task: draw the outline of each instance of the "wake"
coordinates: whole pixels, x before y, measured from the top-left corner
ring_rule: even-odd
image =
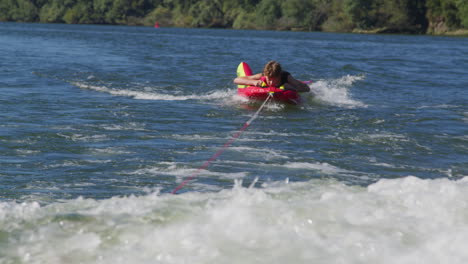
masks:
[[[325,104],[330,105],[347,108],[363,108],[367,107],[367,105],[357,100],[353,99],[350,90],[355,82],[360,81],[365,79],[365,76],[361,75],[355,76],[347,75],[337,79],[325,80],[320,80],[312,83],[311,87],[311,91],[315,94],[314,99],[319,101]]]
[[[227,88],[198,94],[194,93],[190,94],[173,94],[155,91],[141,91],[128,89],[114,88],[110,87],[104,83],[100,84],[91,84],[85,81],[72,81],[71,84],[82,89],[86,89],[117,96],[130,97],[139,100],[179,101],[183,101],[194,100],[212,102],[219,102],[230,105],[247,103],[249,101],[245,98],[237,95],[236,88]],[[315,81],[310,84],[311,92],[302,94],[305,103],[312,100],[321,104],[329,105],[347,108],[364,108],[368,106],[360,101],[353,99],[350,90],[357,81],[365,80],[365,76],[361,75],[355,76],[347,75],[336,79],[327,79]],[[147,90],[152,89],[150,86]]]
[[[76,81],[70,83],[82,89],[87,89],[99,92],[106,93],[116,96],[121,96],[130,97],[139,100],[149,100],[172,101],[202,100],[205,101],[223,99],[229,96],[235,95],[235,90],[220,90],[211,92],[204,94],[175,95],[167,93],[150,92],[130,90],[131,89],[122,89],[110,88],[104,85],[94,85],[88,84],[83,82]]]

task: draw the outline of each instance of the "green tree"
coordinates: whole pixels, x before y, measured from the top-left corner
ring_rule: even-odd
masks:
[[[62,23],[64,22],[63,17],[66,11],[68,5],[69,6],[73,6],[74,2],[75,1],[69,0],[67,0],[63,2],[59,0],[53,0],[49,2],[48,2],[43,6],[42,7],[39,13],[40,21],[40,22],[47,23]]]
[[[252,12],[250,13],[246,11],[242,10],[236,17],[233,23],[232,27],[235,29],[251,29],[255,27],[255,21],[256,17],[255,13]]]
[[[113,1],[114,0],[94,0],[93,3],[93,8],[94,12],[92,16],[95,23],[102,24],[109,23],[111,22],[106,20],[106,15],[112,7]]]
[[[236,19],[240,14],[242,12],[249,9],[250,8],[243,3],[247,1],[239,0],[224,0],[220,2],[222,13],[224,14],[224,18],[225,26],[228,27],[233,27],[233,25]]]
[[[313,20],[313,10],[316,8],[311,0],[292,0],[288,1],[285,1],[281,3],[283,21],[286,20],[287,22],[287,27],[310,28]]]
[[[273,29],[276,27],[278,19],[282,16],[282,12],[281,7],[279,0],[263,0],[257,5],[255,14],[256,16],[256,22],[258,27],[262,29]]]
[[[468,29],[468,2],[465,0],[456,0],[455,3],[459,11],[459,17],[462,28],[463,27]]]
[[[344,0],[344,14],[348,17],[355,27],[362,29],[368,29],[374,26],[373,19],[371,16],[372,6],[372,0]]]
[[[458,9],[456,4],[454,0],[446,0],[441,2],[442,6],[442,14],[448,27],[452,29],[459,27],[461,23],[460,19],[458,16]]]
[[[150,11],[156,7],[152,4],[155,4],[151,1],[149,0],[132,0],[130,3],[130,9],[128,15],[131,16],[139,17],[143,17],[149,13],[152,12]]]
[[[153,26],[157,21],[161,26],[172,26],[173,24],[172,22],[173,18],[172,13],[170,9],[161,5],[162,6],[159,6],[150,13],[145,17],[145,25],[149,26]]]
[[[446,25],[447,28],[451,29],[455,29],[468,26],[468,9],[466,0],[427,0],[427,18],[433,25],[442,23]]]
[[[63,17],[63,19],[66,23],[71,24],[89,24],[93,23],[92,17],[91,15],[93,11],[92,8],[92,4],[88,2],[79,2],[71,8],[66,11]]]
[[[324,23],[328,18],[331,13],[331,1],[325,0],[312,0],[312,4],[314,8],[311,10],[309,25],[308,23],[309,30],[321,30],[321,28]]]
[[[37,20],[37,15],[38,11],[36,7],[34,4],[27,0],[16,0],[16,4],[17,2],[16,8],[12,9],[11,10],[11,19],[15,21],[28,22],[33,22]]]
[[[355,26],[352,22],[352,20],[349,14],[345,13],[344,2],[340,0],[336,0],[330,2],[327,11],[327,18],[321,26],[323,30],[331,32],[348,32],[353,30]]]
[[[223,19],[224,15],[220,5],[220,2],[216,0],[202,0],[193,5],[189,10],[189,15],[193,17],[192,26],[199,27],[219,27],[224,25],[225,23]]]
[[[10,13],[12,9],[16,8],[14,1],[15,0],[4,0],[0,1],[0,21],[11,21],[11,15]]]
[[[389,30],[393,32],[398,32],[405,31],[404,29],[408,28],[410,23],[410,17],[408,14],[407,6],[406,5],[407,1],[403,0],[389,0],[384,2],[383,9],[384,17],[386,17],[386,21],[384,25]]]
[[[408,16],[411,18],[410,23],[414,29],[415,33],[424,33],[427,31],[428,25],[428,21],[426,15],[427,11],[426,4],[426,0],[414,0],[412,1],[408,1],[407,5],[408,11]]]
[[[130,9],[130,5],[128,1],[126,0],[113,0],[112,4],[108,10],[105,14],[105,20],[107,23],[116,24],[122,24],[126,23],[127,15]]]
[[[171,26],[224,27],[259,29],[289,29],[339,31],[349,32],[358,29],[386,32],[399,32],[416,33],[437,31],[444,32],[450,29],[468,28],[468,0],[288,0],[284,1],[278,0],[0,0],[0,21],[23,21],[32,22],[37,21],[49,23],[77,23],[153,25],[156,20],[162,25]]]

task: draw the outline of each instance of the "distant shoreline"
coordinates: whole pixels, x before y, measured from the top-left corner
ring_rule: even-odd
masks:
[[[367,30],[363,30],[355,29],[351,32],[348,33],[365,34],[402,34],[415,35],[436,36],[451,36],[464,37],[468,37],[468,30],[466,29],[460,29],[443,32],[435,33],[418,33],[398,32],[387,32],[388,29],[384,29],[380,28],[379,29]]]
[[[385,28],[379,28],[368,30],[354,29],[351,31],[320,31],[306,30],[298,28],[282,29],[264,29],[246,28],[241,30],[248,30],[257,31],[257,30],[276,31],[306,32],[338,33],[349,34],[379,35],[397,35],[430,36],[441,36],[464,37],[468,37],[468,29],[460,29],[452,30],[444,32],[432,33],[423,33],[401,32],[395,31],[391,29]],[[73,25],[86,25],[119,26],[123,26],[146,27],[150,28],[154,26],[140,24],[130,23],[117,23],[113,24],[107,23],[96,24],[80,23],[55,23],[33,22],[9,21],[0,21],[0,24],[5,23],[38,24],[47,24],[54,25],[52,24]],[[160,28],[176,28],[209,29],[217,29],[240,30],[231,27],[193,27],[183,26],[185,27],[177,26],[160,26]]]
[[[43,23],[102,25],[120,25],[158,27],[243,29],[260,30],[347,33],[374,34],[401,34],[443,36],[468,36],[468,3],[463,0],[415,0],[411,1],[391,0],[293,0],[284,1],[276,0],[206,0],[202,1],[190,0],[151,1],[145,0],[112,1],[108,0],[66,0],[16,0],[14,1],[3,1],[0,5],[0,21]]]

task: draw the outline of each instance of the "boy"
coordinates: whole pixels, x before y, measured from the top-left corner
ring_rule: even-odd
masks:
[[[238,77],[234,79],[234,83],[241,85],[245,85],[263,87],[277,87],[281,89],[290,90],[295,90],[298,92],[309,92],[310,90],[309,86],[306,84],[293,78],[291,74],[286,71],[282,71],[281,65],[275,61],[270,61],[264,66],[263,73],[259,73],[254,75],[248,76]]]

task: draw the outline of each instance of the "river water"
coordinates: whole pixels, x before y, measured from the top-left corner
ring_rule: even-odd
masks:
[[[0,23],[0,263],[466,263],[468,257],[468,154],[468,38],[392,35],[375,35],[134,27]],[[297,79],[314,81],[301,106],[291,106],[269,103],[241,136],[203,171],[196,171],[232,137],[260,106],[238,97],[232,80],[239,61],[247,61],[257,73],[268,60],[276,60]],[[194,178],[175,195],[169,193],[194,173]]]

